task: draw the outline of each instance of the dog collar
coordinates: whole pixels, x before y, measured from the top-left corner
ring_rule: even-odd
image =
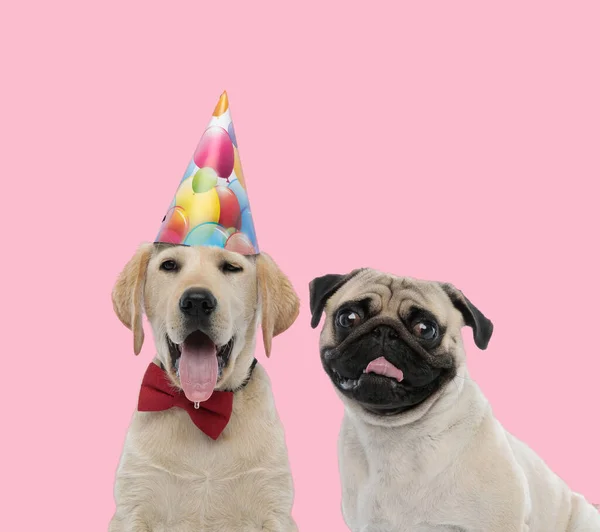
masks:
[[[250,380],[252,376],[254,370],[258,362],[256,358],[254,358],[249,369],[248,375],[241,385],[240,385],[236,388],[232,390],[229,390],[233,393],[235,393],[241,390],[246,387]]]

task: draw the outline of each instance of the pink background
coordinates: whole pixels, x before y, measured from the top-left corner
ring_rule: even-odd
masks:
[[[135,359],[130,334],[111,313],[110,292],[117,274],[141,241],[152,238],[222,89],[228,89],[260,245],[277,259],[302,296],[303,310],[293,329],[275,341],[273,357],[265,362],[286,430],[297,495],[294,513],[301,530],[345,531],[340,510],[335,441],[343,410],[319,364],[317,331],[310,330],[307,283],[315,276],[365,266],[454,283],[495,322],[496,331],[487,352],[478,352],[465,329],[470,369],[505,426],[533,447],[573,488],[600,503],[598,410],[600,381],[598,252],[600,155],[599,3],[595,2],[410,2],[371,2],[359,8],[348,2],[253,3],[215,2],[5,2],[0,11],[1,88],[3,253],[2,270],[4,380],[3,389],[2,484],[9,488],[1,521],[12,530],[105,531],[114,508],[112,490],[114,474],[142,375],[154,352],[151,340]]]

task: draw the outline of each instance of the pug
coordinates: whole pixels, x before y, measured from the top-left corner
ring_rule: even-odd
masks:
[[[478,386],[469,378],[460,328],[471,326],[477,348],[486,349],[494,326],[459,290],[449,284],[394,276],[371,269],[359,269],[345,275],[330,274],[314,279],[310,284],[310,302],[313,329],[317,327],[324,311],[327,316],[320,337],[321,362],[345,408],[338,445],[343,517],[352,532],[584,532],[600,531],[600,512],[580,495],[573,492],[531,449],[504,430]]]

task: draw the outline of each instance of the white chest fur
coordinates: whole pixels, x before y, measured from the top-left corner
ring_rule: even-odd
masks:
[[[164,412],[135,413],[128,434],[117,476],[115,491],[117,510],[110,527],[111,532],[162,530],[171,532],[279,530],[293,532],[296,527],[290,515],[293,501],[293,486],[286,452],[283,429],[276,411],[267,376],[258,365],[248,386],[235,395],[231,421],[218,439],[214,441],[202,433],[183,410],[174,408]]]
[[[347,407],[339,439],[339,453],[344,517],[352,532],[583,532],[600,529],[600,514],[579,495],[571,492],[561,479],[550,470],[539,457],[524,444],[506,432],[493,415],[487,402],[476,385],[468,381],[460,393],[445,405],[439,403],[418,422],[404,426],[380,426],[367,423],[351,408]]]

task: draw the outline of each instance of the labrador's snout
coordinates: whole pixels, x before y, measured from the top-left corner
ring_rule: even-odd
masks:
[[[205,318],[211,315],[216,308],[218,303],[216,298],[211,291],[205,288],[188,288],[182,295],[179,302],[179,308],[183,314],[190,317]]]

